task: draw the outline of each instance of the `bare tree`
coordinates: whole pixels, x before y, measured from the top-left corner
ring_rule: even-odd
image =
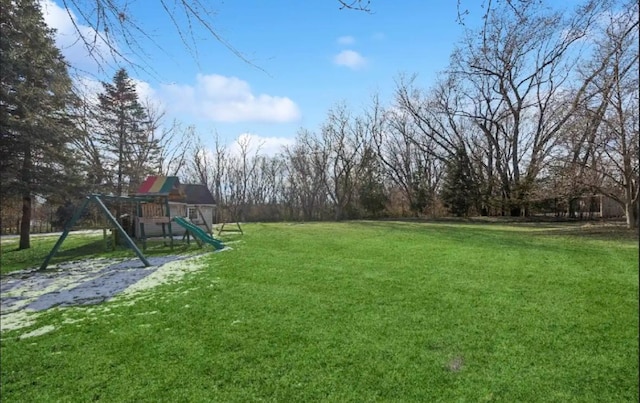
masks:
[[[249,219],[258,220],[267,220],[271,221],[281,219],[283,215],[281,207],[284,201],[283,197],[285,186],[285,169],[286,163],[283,157],[279,155],[274,156],[258,155],[257,167],[248,187],[247,198],[249,207],[245,214]]]
[[[321,130],[321,138],[322,148],[328,152],[327,165],[325,184],[326,191],[332,202],[334,209],[334,216],[337,221],[345,218],[345,209],[350,206],[354,196],[357,169],[360,165],[358,157],[362,155],[362,150],[364,142],[364,129],[362,120],[352,118],[351,114],[346,105],[341,103],[330,110]]]
[[[300,130],[297,135],[294,144],[285,148],[285,155],[287,167],[287,184],[285,198],[289,207],[290,215],[294,218],[300,218],[307,221],[321,218],[326,202],[325,179],[329,153],[312,133],[306,130]]]
[[[544,1],[540,0],[484,0],[480,1],[466,0],[457,0],[456,6],[457,16],[457,22],[462,25],[466,25],[465,20],[468,15],[479,12],[482,20],[486,20],[493,11],[506,8],[519,16],[523,16],[522,8],[539,5]]]
[[[594,21],[605,5],[603,1],[589,1],[568,13],[549,10],[535,2],[508,2],[500,7],[488,11],[483,29],[470,33],[454,55],[450,72],[455,80],[461,80],[469,105],[477,105],[466,113],[483,132],[493,152],[492,161],[501,180],[501,191],[511,215],[525,214],[530,193],[540,172],[544,167],[564,125],[578,107],[584,91],[584,86],[567,105],[559,102],[566,101],[564,90],[569,83],[580,53],[581,40],[585,38]]]
[[[158,138],[160,146],[160,153],[158,159],[158,170],[162,175],[169,176],[179,176],[180,174],[187,165],[188,152],[192,148],[196,141],[197,137],[194,126],[183,127],[178,121],[174,120],[170,126],[162,128]]]
[[[252,144],[252,139],[248,136],[240,136],[236,141],[238,145],[238,155],[229,155],[226,161],[226,172],[223,191],[226,198],[226,205],[233,221],[242,221],[246,219],[245,212],[248,201],[248,197],[253,178],[259,165],[262,144]]]
[[[587,177],[596,179],[588,182],[580,181],[585,186],[591,187],[592,191],[606,195],[619,203],[624,209],[628,228],[638,227],[639,207],[638,197],[639,191],[639,107],[640,89],[638,63],[638,43],[639,39],[638,6],[637,2],[625,2],[619,12],[609,14],[608,19],[595,43],[595,50],[591,61],[583,70],[588,94],[592,94],[584,103],[583,115],[588,123],[572,150],[570,167]]]
[[[371,0],[338,0],[340,5],[340,9],[347,9],[363,11],[370,12],[370,6]]]
[[[395,186],[401,189],[410,211],[416,215],[424,214],[426,209],[433,203],[438,185],[441,168],[441,160],[433,151],[436,147],[431,137],[420,138],[420,129],[409,111],[400,107],[392,107],[382,114],[382,120],[379,124],[381,128],[374,131],[373,137],[379,159],[385,168],[386,175]]]
[[[457,146],[462,140],[462,135],[458,129],[459,124],[455,120],[457,116],[459,99],[458,90],[452,80],[437,83],[431,91],[425,91],[418,88],[414,85],[416,76],[410,77],[401,76],[396,82],[396,88],[395,101],[399,109],[409,118],[413,121],[414,135],[408,137],[420,150],[444,161],[450,156],[454,154]]]
[[[62,5],[67,11],[78,36],[91,58],[102,68],[118,65],[124,62],[131,66],[148,71],[153,70],[148,49],[150,45],[165,52],[169,50],[153,38],[152,29],[140,21],[145,16],[134,13],[131,0],[62,0]],[[165,29],[167,25],[172,27],[180,38],[184,46],[197,61],[198,55],[198,42],[203,35],[212,38],[241,60],[257,68],[261,69],[223,36],[218,29],[215,19],[216,11],[210,3],[202,0],[161,0],[153,6],[163,9],[166,21],[157,21],[163,26],[155,27]],[[346,9],[369,12],[370,0],[337,0],[340,9]],[[86,30],[81,26],[89,26],[91,30]]]
[[[221,141],[217,133],[214,134],[214,145],[212,150],[206,147],[199,135],[194,132],[194,139],[188,152],[188,160],[185,166],[184,174],[180,175],[185,182],[193,182],[206,185],[212,192],[217,204],[223,204],[224,200],[222,190],[222,184],[226,171],[228,156],[227,147]]]

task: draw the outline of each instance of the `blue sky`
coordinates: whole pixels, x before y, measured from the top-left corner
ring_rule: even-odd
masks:
[[[377,91],[386,102],[394,91],[394,80],[400,73],[419,74],[419,82],[427,86],[448,63],[449,55],[464,29],[457,21],[457,1],[445,0],[396,2],[372,0],[371,13],[339,10],[338,0],[243,0],[207,2],[215,13],[212,19],[218,33],[256,66],[246,63],[202,30],[196,31],[198,55],[194,55],[187,50],[162,9],[155,1],[129,1],[128,13],[163,47],[163,51],[148,43],[145,49],[149,56],[145,62],[152,66],[155,74],[130,69],[130,74],[139,84],[139,93],[159,104],[166,110],[168,119],[176,118],[185,125],[195,125],[207,143],[215,129],[225,143],[230,144],[239,136],[247,133],[265,143],[265,151],[272,152],[280,145],[291,141],[300,127],[318,130],[329,108],[343,100],[357,113],[369,103],[372,94]],[[68,15],[60,9],[61,0],[42,0],[46,23],[59,30],[57,42],[71,64],[92,72],[101,80],[109,81],[114,71],[100,73],[76,42]],[[466,7],[475,7],[465,21],[470,27],[479,19],[482,9],[474,2],[468,0]]]

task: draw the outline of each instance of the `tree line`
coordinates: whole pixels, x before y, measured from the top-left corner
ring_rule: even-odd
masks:
[[[198,146],[190,153],[182,177],[207,183],[222,204],[234,207],[243,219],[335,220],[367,217],[450,214],[456,215],[527,216],[536,211],[551,211],[573,217],[587,196],[603,195],[619,205],[630,228],[638,226],[638,145],[639,141],[638,68],[638,6],[636,2],[587,1],[573,10],[553,10],[541,2],[501,2],[486,14],[482,27],[468,30],[452,54],[450,65],[428,89],[418,85],[418,76],[398,76],[392,99],[385,106],[375,94],[365,109],[356,112],[343,103],[336,103],[317,130],[300,128],[293,143],[276,156],[264,156],[241,140],[239,155],[230,153],[217,141],[213,151]]]
[[[79,90],[53,40],[53,32],[44,24],[38,3],[32,0],[1,0],[2,91],[0,124],[3,128],[0,149],[3,212],[18,204],[22,221],[20,248],[29,248],[29,228],[34,202],[62,206],[87,193],[129,194],[150,174],[176,175],[184,182],[207,184],[219,204],[219,220],[320,220],[435,215],[487,215],[526,216],[545,209],[572,216],[583,197],[602,194],[620,205],[629,227],[638,226],[638,144],[639,138],[638,6],[636,1],[588,0],[572,10],[556,10],[539,1],[497,2],[487,11],[479,28],[467,28],[451,55],[449,65],[429,87],[421,84],[417,75],[397,76],[393,97],[384,103],[375,93],[360,111],[338,101],[329,111],[319,128],[300,128],[292,142],[275,155],[266,155],[250,136],[241,137],[233,151],[216,136],[207,139],[193,127],[165,119],[162,108],[138,97],[134,82],[125,68],[120,68],[97,94]]]

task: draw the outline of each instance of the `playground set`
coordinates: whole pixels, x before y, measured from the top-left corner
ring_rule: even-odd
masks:
[[[131,235],[142,243],[142,249],[146,251],[148,233],[155,234],[159,232],[164,240],[168,239],[169,245],[173,250],[174,242],[174,229],[173,224],[184,230],[182,239],[189,243],[191,236],[201,247],[205,244],[210,245],[217,250],[223,249],[225,245],[211,235],[212,213],[208,220],[202,210],[204,205],[194,204],[188,205],[185,189],[197,190],[196,194],[205,195],[206,207],[212,207],[213,198],[206,187],[201,185],[181,185],[177,177],[167,176],[149,176],[132,196],[114,196],[98,194],[93,194],[86,197],[81,205],[67,223],[60,237],[40,267],[41,271],[45,269],[64,241],[75,224],[91,204],[95,204],[104,215],[112,227],[113,238],[120,237],[125,244],[132,249],[145,266],[150,266],[149,262],[133,240]],[[136,215],[133,230],[123,228],[123,221],[117,219],[105,205],[105,201],[131,205],[135,206]],[[196,213],[206,231],[188,217],[190,210]]]

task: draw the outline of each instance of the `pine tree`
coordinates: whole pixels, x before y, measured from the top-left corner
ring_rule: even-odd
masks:
[[[468,216],[472,207],[478,199],[478,195],[477,186],[474,180],[471,163],[464,147],[460,146],[456,150],[455,154],[447,161],[440,196],[444,204],[453,215],[460,216]]]
[[[385,189],[382,170],[379,162],[373,149],[369,147],[365,147],[362,158],[360,171],[358,177],[359,181],[358,188],[358,194],[361,207],[365,210],[368,215],[372,217],[378,217],[385,209],[388,199]]]
[[[66,188],[66,172],[74,170],[70,146],[70,124],[66,110],[73,98],[66,64],[60,52],[54,45],[53,31],[45,25],[38,0],[0,0],[0,86],[0,127],[1,131],[0,152],[1,179],[3,203],[12,198],[22,198],[22,212],[19,249],[30,248],[30,230],[32,199],[36,194],[45,197]]]
[[[417,160],[415,169],[411,174],[410,187],[411,191],[410,210],[415,213],[417,217],[423,214],[428,207],[433,204],[434,192],[431,187],[430,180],[425,163],[421,160]]]
[[[157,160],[159,153],[158,141],[154,139],[152,126],[147,112],[140,102],[136,91],[135,84],[125,69],[121,69],[116,72],[112,83],[103,83],[104,92],[99,95],[99,105],[98,118],[101,125],[101,130],[98,134],[98,138],[104,147],[105,156],[114,178],[114,191],[116,195],[120,196],[126,193],[139,184],[147,174],[152,173],[157,166]]]

